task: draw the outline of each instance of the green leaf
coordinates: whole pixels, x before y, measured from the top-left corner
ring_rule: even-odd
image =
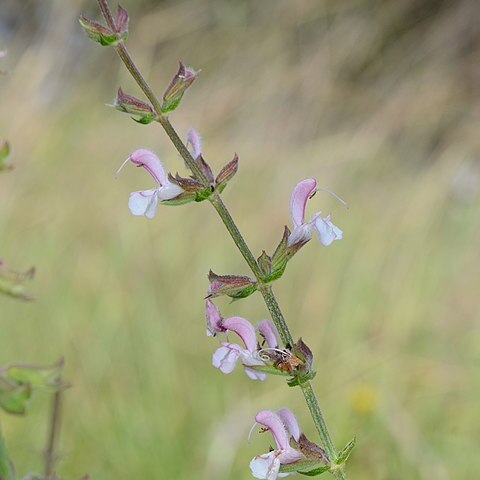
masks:
[[[43,366],[20,364],[11,364],[5,368],[4,374],[9,379],[21,385],[27,384],[34,388],[56,391],[67,387],[67,384],[58,382],[63,366],[63,360],[60,361],[50,366]]]
[[[164,115],[165,114],[176,109],[180,103],[181,99],[181,97],[172,99],[168,101],[164,101],[161,107],[161,111]]]
[[[314,476],[319,475],[330,469],[330,466],[316,460],[305,460],[301,461],[298,461],[294,463],[281,465],[280,470],[281,473],[285,473],[296,472],[309,476]]]
[[[350,454],[355,446],[356,442],[356,437],[354,436],[339,453],[337,459],[335,463],[339,465],[344,464],[347,460],[348,459]]]
[[[7,163],[10,156],[11,151],[9,143],[6,140],[0,148],[0,171],[2,171],[11,170],[13,167]]]
[[[147,125],[153,122],[157,119],[157,115],[155,114],[146,114],[138,118],[136,118],[132,116],[131,118],[136,122],[143,125]]]
[[[322,474],[323,473],[324,473],[330,469],[329,465],[324,465],[324,466],[308,471],[298,471],[298,473],[299,473],[306,476],[317,476]]]
[[[316,372],[315,371],[311,371],[306,374],[306,375],[294,377],[288,380],[287,381],[288,386],[293,387],[298,386],[311,380],[316,376]]]
[[[204,201],[212,195],[213,191],[211,187],[208,187],[200,191],[196,192],[196,196],[195,201],[198,202]]]
[[[242,299],[247,297],[253,294],[257,289],[257,284],[252,284],[240,290],[235,292],[227,293],[228,294],[226,295],[235,300]]]
[[[186,204],[196,200],[196,196],[195,193],[188,192],[184,192],[175,198],[170,200],[165,200],[161,202],[161,205],[172,206],[177,206]]]
[[[290,230],[285,226],[283,235],[272,257],[272,266],[271,268],[272,272],[269,276],[264,279],[264,281],[269,282],[276,280],[282,276],[284,272],[287,265],[289,259],[288,248],[288,238],[290,234]]]
[[[290,376],[290,373],[280,370],[277,368],[273,366],[249,366],[249,368],[255,370],[263,372],[270,374],[282,376]]]
[[[16,414],[24,414],[26,411],[26,406],[27,402],[31,396],[31,389],[30,385],[27,384],[23,385],[19,385],[12,389],[7,391],[0,391],[0,407],[4,409],[7,413]]]
[[[14,480],[14,471],[11,463],[9,459],[7,450],[5,442],[1,430],[0,433],[0,480]]]

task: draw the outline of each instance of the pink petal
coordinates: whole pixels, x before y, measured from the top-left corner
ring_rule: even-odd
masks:
[[[241,317],[231,317],[223,320],[223,325],[226,329],[235,332],[242,339],[244,343],[246,348],[251,352],[256,351],[257,347],[257,342],[255,330],[252,324],[247,320]]]
[[[165,184],[167,180],[167,176],[159,158],[152,152],[146,149],[136,149],[129,157],[131,162],[140,167],[145,168],[158,183],[160,185]]]
[[[270,430],[274,438],[278,448],[282,450],[286,450],[289,444],[287,433],[283,423],[281,419],[275,412],[267,410],[263,410],[258,412],[255,418],[256,422],[264,426]]]
[[[305,210],[307,201],[315,189],[317,184],[316,179],[305,179],[297,184],[294,189],[291,195],[290,206],[290,211],[294,227],[296,227],[304,223],[305,219]]]
[[[273,348],[278,347],[277,332],[275,327],[271,321],[267,320],[263,320],[258,324],[258,329],[260,333],[264,338],[267,343],[268,347]]]
[[[282,408],[276,412],[282,421],[285,427],[291,436],[298,442],[301,432],[298,423],[295,416],[292,411],[286,408]]]
[[[191,146],[190,152],[193,158],[195,159],[202,154],[201,144],[200,137],[197,131],[192,128],[188,130],[187,135],[187,143],[186,141],[187,148]]]
[[[207,330],[207,336],[214,336],[218,333],[226,331],[222,324],[222,317],[219,310],[216,306],[211,300],[206,300],[206,308]]]

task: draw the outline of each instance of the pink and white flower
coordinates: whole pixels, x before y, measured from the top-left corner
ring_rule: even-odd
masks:
[[[322,218],[320,212],[315,213],[309,221],[305,221],[305,212],[307,201],[315,193],[317,184],[316,179],[305,179],[297,184],[292,193],[290,203],[290,209],[293,226],[293,229],[288,239],[288,245],[304,244],[311,239],[313,228],[317,232],[320,242],[325,246],[330,245],[333,241],[342,239],[343,234],[341,230],[332,223],[330,215]]]
[[[117,174],[125,164],[130,161],[138,167],[142,167],[153,177],[157,184],[154,188],[146,190],[131,192],[128,204],[132,214],[138,216],[144,216],[148,218],[153,218],[156,213],[156,209],[159,201],[169,200],[175,198],[184,192],[182,188],[168,180],[168,177],[159,158],[152,152],[146,149],[137,149],[132,153],[117,171]]]
[[[236,333],[241,340],[241,344],[228,341],[222,342],[220,347],[215,351],[212,357],[212,365],[220,370],[223,374],[230,374],[240,360],[248,377],[254,380],[264,380],[266,377],[266,373],[250,367],[266,366],[269,359],[268,355],[261,356],[264,350],[259,344],[254,326],[247,320],[241,317],[235,316],[223,319],[217,307],[208,299],[206,303],[207,336],[214,336],[218,333],[226,333],[231,332]],[[268,347],[274,349],[278,348],[278,343],[276,330],[273,324],[268,320],[264,320],[259,324],[258,329],[262,337],[266,340]]]
[[[239,359],[240,360],[248,377],[254,380],[264,380],[267,374],[248,367],[255,366],[266,366],[265,362],[260,356],[255,330],[252,324],[247,320],[241,317],[230,317],[222,321],[222,325],[227,331],[231,331],[237,334],[243,342],[244,347],[236,343],[226,342],[222,342],[220,347],[214,353],[212,357],[212,364],[223,373],[228,374],[233,371]]]
[[[276,444],[277,448],[267,453],[256,456],[250,463],[250,468],[253,476],[258,479],[274,480],[278,477],[284,477],[296,472],[288,473],[279,473],[281,465],[294,463],[304,458],[304,454],[290,446],[290,437],[298,442],[301,434],[297,421],[293,413],[289,409],[283,408],[276,412],[265,410],[258,412],[255,418],[256,422],[271,432]]]

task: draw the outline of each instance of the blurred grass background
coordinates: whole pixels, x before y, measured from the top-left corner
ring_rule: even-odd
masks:
[[[296,181],[312,176],[350,202],[348,212],[327,196],[316,195],[312,209],[333,213],[335,223],[344,230],[344,240],[324,249],[314,240],[296,257],[274,289],[296,336],[302,336],[314,350],[317,376],[314,382],[336,444],[340,447],[356,433],[358,444],[349,464],[350,479],[477,479],[480,441],[479,218],[480,147],[479,122],[480,37],[478,0],[289,0],[234,0],[124,1],[132,17],[128,47],[151,84],[160,94],[181,60],[203,72],[171,120],[182,134],[192,125],[202,133],[206,157],[217,171],[238,151],[241,170],[223,195],[253,251],[272,250],[287,223],[289,194]],[[288,406],[296,412],[308,437],[317,438],[299,391],[288,389],[278,377],[254,384],[240,370],[226,378],[209,365],[216,341],[204,337],[203,301],[209,268],[219,273],[249,273],[208,203],[175,208],[160,208],[154,221],[130,216],[127,206],[128,192],[151,186],[150,177],[138,170],[127,167],[116,181],[113,172],[132,150],[141,145],[155,150],[170,170],[183,172],[183,165],[159,127],[143,127],[109,108],[117,87],[140,94],[112,51],[87,41],[76,21],[80,13],[98,16],[94,0],[3,0],[0,9],[0,46],[10,52],[0,66],[11,74],[0,78],[0,136],[9,139],[14,149],[15,171],[0,178],[0,255],[19,270],[35,265],[39,272],[31,288],[39,299],[31,305],[0,298],[0,365],[13,360],[48,363],[65,354],[67,376],[74,384],[65,396],[60,471],[66,479],[88,472],[95,479],[143,478],[206,479],[251,478],[247,463],[254,454],[266,451],[271,439],[255,434],[248,445],[247,434],[257,409]],[[18,471],[41,470],[41,454],[46,434],[48,396],[36,395],[27,418],[0,417]],[[267,312],[257,296],[232,305],[219,301],[225,315],[238,314],[258,322]]]

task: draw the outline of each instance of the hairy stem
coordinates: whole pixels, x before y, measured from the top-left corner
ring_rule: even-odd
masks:
[[[210,198],[211,203],[224,223],[233,240],[255,276],[259,285],[259,289],[284,344],[291,347],[293,343],[293,338],[270,285],[263,283],[262,274],[255,258],[243,237],[219,193],[215,192]],[[149,100],[159,117],[158,120],[175,147],[195,176],[204,186],[208,187],[208,181],[196,164],[185,145],[166,116],[162,115],[160,102],[139,71],[124,45],[121,41],[115,48],[119,56],[132,76]],[[332,462],[336,460],[337,454],[316,397],[310,382],[300,385],[305,399],[324,447],[329,457]],[[108,25],[113,29],[113,19],[106,0],[97,0]],[[343,480],[347,478],[342,469],[332,469],[331,473],[339,480]]]

